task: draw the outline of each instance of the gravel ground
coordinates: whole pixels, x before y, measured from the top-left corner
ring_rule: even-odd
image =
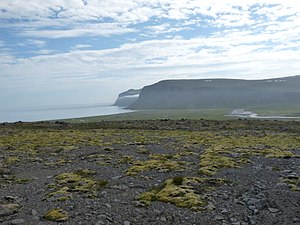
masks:
[[[300,225],[300,194],[299,189],[300,157],[267,158],[259,155],[251,156],[249,163],[243,164],[238,168],[222,168],[213,176],[227,181],[223,184],[204,194],[209,201],[204,210],[197,211],[177,206],[168,202],[154,201],[147,205],[142,204],[138,199],[141,194],[155,188],[160,187],[165,180],[178,176],[185,177],[197,177],[200,158],[208,146],[202,145],[188,146],[194,154],[180,155],[180,160],[189,164],[183,164],[184,169],[160,169],[154,168],[142,171],[135,175],[128,175],[128,170],[137,160],[144,161],[149,160],[149,154],[160,155],[170,155],[182,152],[185,144],[180,137],[169,137],[161,138],[159,142],[149,137],[149,130],[163,130],[168,126],[162,121],[162,129],[158,129],[160,121],[145,127],[146,143],[133,142],[129,140],[122,143],[115,141],[119,136],[116,130],[111,130],[105,141],[113,141],[101,146],[87,146],[83,145],[73,150],[56,151],[52,152],[55,148],[44,148],[31,155],[23,152],[11,151],[3,140],[11,135],[25,129],[23,124],[1,125],[0,166],[0,224],[37,224],[41,225],[52,224],[118,224],[122,225],[139,224],[168,224],[229,225]],[[51,192],[59,190],[54,186],[59,185],[57,175],[67,173],[76,173],[83,170],[94,172],[87,176],[94,180],[108,181],[96,189],[81,191],[68,191],[68,198],[58,201],[59,193],[51,196]],[[223,127],[222,132],[232,132],[228,128],[230,122],[219,123],[209,122],[210,128],[205,128],[196,122],[186,121],[179,125],[171,127],[173,131],[184,130],[186,135],[191,135],[188,130],[197,130],[198,125],[203,130],[211,131]],[[45,216],[48,211],[53,209],[60,209],[67,213],[67,217],[57,221],[49,221]],[[253,131],[253,124],[246,126],[247,122],[236,128],[235,132]],[[290,135],[298,135],[297,131],[299,125],[295,124],[296,128],[288,122],[286,132],[291,130]],[[284,180],[297,181],[295,191]],[[125,122],[129,129],[140,129],[140,125],[136,128],[133,123],[138,122]],[[68,128],[60,125],[50,129],[61,131]],[[291,150],[295,155],[299,157],[300,145],[299,141],[299,147]],[[43,122],[42,128],[44,133],[46,128],[54,126]],[[131,136],[126,130],[119,130],[120,134]],[[271,128],[276,126],[271,122],[261,122],[270,124]],[[263,125],[256,130],[264,132]],[[73,185],[71,181],[61,185]],[[284,127],[284,122],[280,122],[279,126]],[[74,131],[80,128],[72,127]],[[11,158],[18,157],[18,161]],[[125,124],[120,123],[123,129]],[[116,124],[113,129],[118,129]],[[139,130],[142,135],[144,130]],[[282,131],[274,131],[275,134]],[[9,156],[12,162],[8,162]]]

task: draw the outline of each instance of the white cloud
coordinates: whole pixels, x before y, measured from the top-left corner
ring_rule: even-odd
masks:
[[[38,55],[48,55],[53,54],[58,52],[55,50],[45,49],[41,49],[39,50],[31,52]]]
[[[33,0],[25,2],[21,0],[16,0],[12,2],[4,1],[0,2],[0,7],[5,12],[1,14],[1,18],[11,19],[11,18],[39,20],[50,17],[54,18],[63,19],[67,21],[84,21],[95,20],[109,17],[120,21],[124,20],[128,22],[146,21],[153,16],[165,16],[170,18],[179,19],[186,18],[196,13],[215,16],[220,13],[228,12],[232,14],[240,13],[238,11],[246,11],[252,6],[262,7],[261,13],[266,15],[273,14],[279,16],[284,16],[293,12],[299,12],[299,2],[289,0],[285,1],[280,0],[276,1],[266,0],[261,1],[257,0],[248,1],[226,0],[222,1],[210,0],[205,1],[191,0],[180,0],[176,1],[168,0],[153,0],[149,1],[143,0],[135,0],[131,1],[123,0],[91,0],[86,6],[83,1],[75,0],[68,0],[64,1],[56,0],[49,1],[37,0]],[[265,6],[270,4],[274,5],[279,4],[271,8]]]
[[[27,39],[26,41],[18,43],[17,45],[20,46],[24,47],[25,46],[35,46],[39,48],[41,48],[45,46],[46,42],[44,40],[32,39]]]
[[[75,50],[84,49],[92,47],[91,45],[82,44],[78,44],[74,46],[71,48],[71,50]]]
[[[0,65],[6,65],[10,64],[10,65],[14,63],[15,62],[15,58],[10,52],[4,51],[3,50],[3,49],[0,49],[0,51],[2,50],[2,52],[0,52],[0,61]],[[1,74],[0,76],[1,78]]]
[[[244,26],[269,26],[273,22],[275,27],[281,18],[289,19],[293,21],[299,22],[300,14],[300,4],[296,1],[284,0],[265,0],[261,1],[257,0],[248,1],[230,0],[219,1],[213,0],[202,1],[194,0],[182,0],[178,1],[166,0],[134,0],[130,1],[124,0],[93,0],[85,2],[78,0],[68,0],[64,1],[56,0],[49,1],[37,0],[33,0],[25,2],[21,0],[12,1],[0,1],[0,7],[3,11],[0,16],[1,19],[6,21],[12,19],[17,22],[9,22],[9,27],[18,26],[21,34],[28,36],[51,38],[62,38],[83,36],[87,35],[92,36],[102,35],[107,36],[132,32],[136,29],[127,26],[155,19],[166,18],[181,21],[186,24],[190,18],[198,15],[198,19],[194,19],[193,22],[205,26],[226,27],[230,28]],[[204,15],[209,16],[214,19],[204,19],[200,17]],[[164,24],[157,23],[156,28],[162,27]],[[4,27],[8,25],[4,21],[0,26]],[[176,27],[179,31],[184,28]],[[151,25],[150,30],[156,27]],[[256,18],[252,17],[256,14]]]
[[[101,24],[94,24],[84,25],[76,27],[65,29],[26,29],[21,32],[22,35],[33,37],[37,37],[54,39],[65,38],[75,37],[86,36],[103,36],[120,35],[126,33],[135,32],[135,30],[131,28],[128,28],[114,24],[103,23]]]
[[[56,80],[65,79],[73,80],[79,78],[84,80],[99,76],[100,79],[114,75],[117,80],[119,76],[138,77],[142,78],[146,75],[139,70],[150,70],[152,75],[164,80],[164,75],[172,75],[180,76],[180,72],[184,73],[181,75],[210,74],[221,71],[233,71],[229,76],[254,78],[263,74],[266,76],[281,76],[286,74],[286,65],[293,63],[293,67],[290,67],[288,76],[300,70],[300,64],[295,64],[295,60],[300,60],[298,52],[292,49],[296,47],[299,48],[299,44],[289,45],[285,43],[289,40],[282,38],[289,34],[281,31],[278,36],[271,34],[258,34],[248,31],[242,32],[235,30],[218,36],[203,38],[205,37],[194,38],[189,40],[179,39],[151,40],[138,43],[125,44],[118,48],[102,50],[84,50],[82,49],[89,46],[82,45],[74,46],[78,49],[73,48],[71,52],[20,59],[15,63],[11,65],[6,65],[1,68],[2,74],[18,77],[22,80],[37,77],[39,81],[42,73],[46,83],[52,82]],[[119,74],[113,71],[122,71],[127,70],[127,74]],[[268,45],[271,42],[276,43],[276,47]],[[230,73],[224,73],[225,77]],[[162,75],[160,71],[165,71]]]
[[[130,32],[137,32],[137,28],[131,25],[141,22],[147,21],[153,17],[160,17],[178,20],[176,26],[163,22],[157,22],[157,25],[150,25],[141,31],[153,36],[164,33],[168,35],[168,40],[151,41],[129,44],[125,44],[118,49],[112,49],[108,51],[78,51],[88,47],[78,45],[71,48],[73,53],[53,55],[43,61],[53,64],[53,59],[62,57],[65,63],[71,63],[63,57],[67,54],[70,59],[84,63],[90,63],[96,71],[112,68],[142,67],[147,60],[164,58],[168,60],[158,60],[161,66],[202,64],[206,61],[210,63],[218,61],[231,59],[235,61],[236,56],[245,57],[255,56],[256,52],[270,47],[268,43],[279,46],[270,51],[270,54],[281,49],[287,49],[283,46],[296,41],[300,34],[300,20],[299,5],[292,1],[272,1],[268,0],[260,1],[256,0],[244,2],[233,0],[218,1],[208,0],[204,2],[195,0],[184,0],[178,1],[164,0],[136,1],[116,0],[88,1],[86,5],[81,1],[62,1],[54,0],[50,2],[39,0],[33,0],[25,4],[22,0],[17,0],[12,3],[4,1],[0,2],[0,8],[7,11],[1,14],[0,18],[4,19],[15,18],[26,18],[29,22],[24,21],[25,27],[19,29],[22,35],[33,37],[50,38],[54,39],[85,36],[107,36],[123,34]],[[184,40],[182,36],[175,34],[184,29],[192,29],[189,24],[197,24],[204,27],[224,27],[223,31],[214,31],[210,37],[206,38],[200,36],[189,40]],[[37,39],[31,39],[31,43],[41,47],[46,43]],[[210,18],[198,17],[192,21],[184,19],[201,14],[211,16]],[[32,63],[42,63],[36,58],[29,58],[28,61]],[[286,22],[279,21],[281,17],[285,17]],[[261,16],[269,18],[264,21]],[[56,27],[48,27],[54,23]],[[44,54],[50,53],[45,50]],[[171,37],[170,33],[174,33]]]
[[[109,93],[109,88],[117,92],[131,86],[138,87],[163,79],[178,78],[193,78],[230,77],[257,78],[299,74],[300,68],[300,3],[294,0],[254,0],[250,1],[230,0],[219,1],[215,0],[200,1],[196,0],[100,0],[93,0],[84,2],[80,0],[54,0],[50,1],[38,0],[32,0],[25,2],[22,0],[0,1],[0,29],[12,29],[16,34],[25,36],[26,40],[21,43],[42,48],[34,53],[41,55],[26,58],[8,50],[2,50],[8,44],[0,41],[0,91],[13,89],[26,90],[38,90],[49,89],[49,91],[88,88],[105,90]],[[50,42],[56,44],[62,37],[65,41],[72,37],[92,38],[90,42],[82,41],[70,48],[70,52],[62,53],[54,50],[44,49]],[[98,36],[112,37],[121,46],[104,50],[93,50],[93,46],[80,43],[95,43]],[[163,40],[155,40],[159,34],[165,34],[159,37]],[[132,34],[124,37],[115,35]]]
[[[44,46],[46,42],[43,40],[37,40],[29,39],[28,42],[29,44],[34,45],[40,48]]]

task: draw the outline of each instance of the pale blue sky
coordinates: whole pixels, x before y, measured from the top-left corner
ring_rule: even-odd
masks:
[[[113,103],[118,93],[130,88],[139,88],[163,79],[227,77],[232,78],[257,79],[288,76],[300,74],[300,2],[293,0],[242,0],[175,0],[53,0],[49,1],[41,0],[0,0],[0,107],[7,108],[11,107],[106,103]]]

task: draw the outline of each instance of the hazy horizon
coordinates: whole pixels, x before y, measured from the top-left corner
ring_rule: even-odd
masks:
[[[139,0],[100,0],[68,0],[64,1],[54,0],[50,2],[39,0],[23,1],[17,0],[12,2],[6,1],[0,2],[0,103],[2,109],[24,107],[44,107],[80,104],[88,105],[93,104],[113,103],[121,92],[131,88],[138,89],[165,79],[207,79],[218,78],[263,79],[299,75],[300,67],[300,5],[297,1],[285,0],[220,1],[210,0],[204,2],[193,0],[174,1],[166,0],[153,0],[149,1]]]

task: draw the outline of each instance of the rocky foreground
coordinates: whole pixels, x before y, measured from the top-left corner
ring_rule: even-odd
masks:
[[[186,224],[209,225],[300,225],[300,123],[294,122],[241,120],[229,121],[155,120],[151,121],[137,121],[105,122],[85,124],[68,124],[60,122],[0,124],[0,224],[96,224],[118,224],[122,225],[139,224]]]

